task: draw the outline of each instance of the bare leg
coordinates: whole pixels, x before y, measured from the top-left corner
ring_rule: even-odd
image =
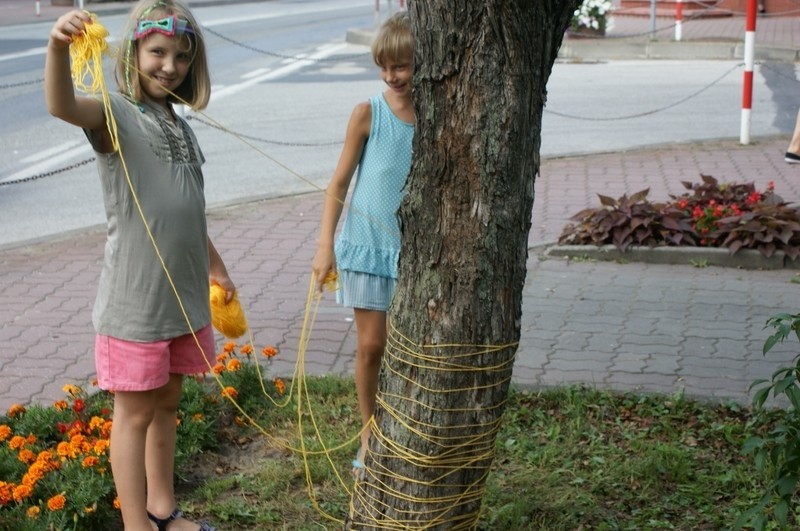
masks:
[[[147,502],[147,508],[154,515],[161,518],[166,518],[176,508],[176,502],[174,494],[174,460],[177,428],[176,423],[177,409],[180,397],[182,381],[182,375],[170,374],[170,379],[167,384],[156,391],[157,394],[154,417],[147,432],[145,461],[148,491]]]
[[[386,318],[386,312],[360,309],[355,309],[355,318],[357,330],[357,345],[355,377],[359,409],[362,420],[362,425],[366,428],[375,408],[380,365],[387,339]],[[362,454],[357,457],[362,463],[371,433],[369,429],[363,429],[361,437]]]
[[[110,446],[110,458],[114,481],[121,507],[122,515],[126,531],[149,531],[153,529],[146,513],[146,491],[145,458],[146,439],[148,428],[154,416],[156,391],[145,391],[143,392],[116,392],[114,400],[114,412]]]
[[[800,110],[798,114],[794,131],[789,145],[787,149],[787,152],[797,155],[800,155]]]

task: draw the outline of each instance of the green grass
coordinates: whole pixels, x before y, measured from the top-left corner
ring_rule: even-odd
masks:
[[[705,405],[678,397],[625,395],[573,387],[533,392],[513,392],[504,417],[504,426],[498,436],[496,459],[486,487],[483,510],[479,530],[568,529],[624,530],[659,529],[723,529],[731,527],[739,515],[758,501],[768,481],[740,451],[745,438],[769,428],[769,414],[755,418],[751,412],[732,405]],[[288,529],[299,530],[341,529],[341,525],[328,521],[310,500],[301,456],[274,442],[281,439],[296,447],[297,412],[293,405],[282,410],[269,409],[268,438],[254,430],[236,434],[215,453],[205,454],[186,465],[194,470],[194,477],[183,485],[181,496],[191,513],[204,515],[222,530]],[[359,427],[352,381],[326,377],[307,380],[314,413],[326,446],[333,447],[354,436]],[[317,454],[308,460],[318,507],[333,517],[341,519],[346,515],[350,497],[327,460]],[[355,442],[333,455],[335,467],[346,483],[352,481],[349,464],[356,450]],[[317,450],[320,446],[306,430],[306,447]],[[306,414],[302,423],[310,429],[310,418]]]

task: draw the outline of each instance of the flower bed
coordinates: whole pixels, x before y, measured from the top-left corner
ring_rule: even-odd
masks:
[[[702,175],[700,183],[681,182],[690,191],[679,196],[670,196],[671,200],[663,203],[647,201],[648,189],[617,199],[599,195],[601,206],[584,210],[569,218],[574,222],[566,225],[558,241],[561,245],[612,245],[624,253],[632,246],[656,247],[673,246],[724,248],[732,255],[743,249],[754,249],[767,259],[779,251],[795,262],[800,252],[800,210],[786,202],[774,192],[774,184],[770,182],[765,191],[758,191],[753,184],[722,184],[710,176]]]
[[[5,416],[0,416],[0,527],[17,531],[52,529],[108,530],[121,527],[108,453],[113,419],[113,394],[102,391],[90,394],[78,386],[69,384],[63,387],[66,397],[50,406],[12,406]],[[285,383],[279,377],[265,382],[266,371],[255,364],[252,346],[227,343],[222,349],[212,370],[214,377],[186,378],[179,408],[176,469],[180,475],[180,466],[203,451],[218,448],[221,431],[229,424],[236,427],[248,425],[239,413],[255,406],[265,407],[264,393],[283,395]],[[262,349],[263,357],[270,361],[278,352],[273,346]]]

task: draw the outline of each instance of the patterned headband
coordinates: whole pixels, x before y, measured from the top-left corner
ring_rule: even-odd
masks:
[[[133,40],[138,40],[150,34],[155,32],[163,34],[167,36],[183,35],[188,33],[194,35],[195,33],[189,22],[174,15],[171,15],[158,20],[140,19],[134,31]]]

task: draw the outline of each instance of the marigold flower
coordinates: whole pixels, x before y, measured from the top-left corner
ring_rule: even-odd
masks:
[[[89,428],[91,431],[98,430],[102,429],[105,424],[105,419],[97,416],[93,416],[90,420],[89,424]]]
[[[36,460],[36,456],[33,451],[27,449],[23,449],[19,452],[18,457],[19,461],[27,464],[31,464]]]
[[[233,351],[236,347],[236,344],[233,342],[227,342],[223,347],[223,352],[229,353]]]
[[[99,462],[99,458],[95,456],[87,456],[83,459],[82,464],[83,468],[90,468],[96,466]]]
[[[33,507],[29,507],[26,511],[26,516],[30,519],[35,519],[39,516],[40,512],[40,508],[37,506],[31,506]]]
[[[274,357],[278,352],[277,348],[273,346],[268,346],[263,348],[262,353],[265,357],[270,358]]]
[[[17,435],[13,436],[9,442],[9,447],[13,450],[19,450],[25,447],[26,442],[26,438],[21,436]]]
[[[83,399],[78,398],[74,400],[73,406],[73,410],[78,413],[81,413],[85,408],[85,404]]]
[[[684,209],[687,207],[689,202],[688,199],[684,198],[678,202],[678,204],[679,208]]]
[[[6,440],[11,436],[12,432],[11,428],[7,425],[3,424],[4,425],[0,425],[0,442],[4,442]]]
[[[212,369],[212,372],[217,375],[221,374],[225,370],[225,366],[221,363],[216,363]]]
[[[253,346],[250,344],[246,344],[242,346],[240,350],[242,354],[248,355],[248,356],[253,353]]]
[[[47,506],[50,511],[57,511],[63,509],[66,503],[66,498],[63,494],[59,494],[50,498],[47,502]]]
[[[15,485],[4,481],[0,481],[0,506],[8,505],[13,499],[13,489]]]
[[[217,355],[216,359],[218,363],[224,363],[230,357],[228,353],[223,352],[218,355]]]
[[[54,403],[54,408],[60,411],[62,411],[68,408],[69,406],[66,400],[59,400],[55,402]]]
[[[95,506],[85,507],[84,510],[85,514],[91,514],[95,512],[96,510],[96,504]]]
[[[118,497],[115,497],[113,501],[113,507],[118,510],[120,509],[120,502]]]
[[[273,381],[276,389],[279,395],[283,395],[285,391],[285,384],[282,379],[276,377]]]
[[[81,392],[81,388],[75,385],[71,384],[67,384],[62,388],[63,392],[64,392],[72,396],[74,396],[80,393]]]
[[[242,366],[241,362],[237,359],[233,359],[229,360],[226,367],[228,371],[234,372],[240,370]]]
[[[238,396],[238,392],[234,387],[228,386],[223,389],[221,393],[222,396],[227,398],[236,399]]]
[[[36,462],[30,466],[27,473],[23,476],[22,483],[29,485],[32,487],[39,481],[43,478],[45,473],[49,467],[48,465],[42,462]]]
[[[58,421],[57,425],[57,429],[59,433],[64,434],[68,431],[69,427],[69,425]]]
[[[13,418],[21,416],[26,412],[26,408],[20,404],[13,404],[9,409],[6,416]]]
[[[204,416],[202,413],[195,413],[192,418],[195,421],[199,421],[203,420]]]
[[[33,492],[33,486],[26,484],[22,484],[14,487],[12,492],[12,496],[15,502],[20,503],[31,496]]]
[[[94,444],[93,452],[97,455],[104,455],[108,451],[110,444],[110,440],[96,440]]]

